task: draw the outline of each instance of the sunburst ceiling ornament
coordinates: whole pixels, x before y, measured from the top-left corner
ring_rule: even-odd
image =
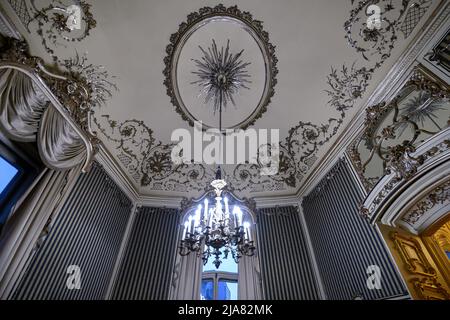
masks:
[[[266,111],[275,92],[274,88],[277,82],[277,59],[275,55],[275,48],[269,41],[268,32],[264,30],[262,21],[256,19],[248,12],[241,11],[237,6],[227,7],[223,5],[218,5],[214,7],[204,7],[195,12],[189,14],[186,21],[179,24],[178,31],[170,35],[170,42],[166,48],[167,55],[164,59],[165,67],[163,73],[165,77],[164,83],[171,102],[175,107],[175,111],[192,126],[197,121],[201,121],[204,129],[217,127],[217,119],[215,114],[219,107],[222,98],[222,106],[234,104],[235,108],[228,107],[224,115],[222,124],[224,129],[245,129],[254,124],[257,119],[261,118]],[[205,112],[205,108],[211,108],[213,112]]]
[[[226,107],[229,101],[236,107],[234,96],[239,93],[240,88],[251,89],[246,85],[251,83],[250,79],[250,74],[246,68],[252,62],[245,62],[241,59],[244,49],[236,54],[230,53],[230,40],[227,40],[226,48],[222,47],[219,51],[214,38],[211,45],[206,52],[200,45],[199,47],[203,55],[201,59],[192,59],[197,67],[197,71],[192,71],[199,79],[190,83],[198,85],[201,89],[201,96],[205,96],[205,104],[212,103],[214,113],[222,107]]]

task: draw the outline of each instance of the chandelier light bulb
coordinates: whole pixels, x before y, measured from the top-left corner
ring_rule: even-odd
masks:
[[[208,209],[208,200],[206,197],[204,200],[204,207],[203,218],[203,222],[205,226],[208,225],[208,221],[209,217],[208,212],[209,214]]]
[[[189,224],[189,223],[190,222],[186,221],[185,220],[184,227],[182,238],[183,240],[186,236],[186,234]]]
[[[229,219],[230,212],[229,209],[228,198],[226,197],[224,197],[225,211],[225,219]]]
[[[189,231],[191,233],[193,233],[193,222],[192,224],[193,220],[193,216],[191,214],[188,219]]]
[[[250,228],[250,223],[245,221],[243,225],[246,236],[246,239],[250,241],[251,241]]]
[[[240,210],[239,206],[234,206],[233,213],[237,218],[237,227],[241,226],[242,224],[242,214],[243,216],[241,209]]]
[[[214,208],[211,208],[209,212],[209,227],[212,228],[214,218],[214,214],[215,214]]]
[[[202,205],[199,204],[195,214],[195,221],[194,226],[196,227],[200,226],[201,213]]]

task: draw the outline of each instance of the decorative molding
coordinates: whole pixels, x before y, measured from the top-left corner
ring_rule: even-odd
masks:
[[[450,300],[450,295],[442,286],[436,279],[425,278],[421,279],[417,278],[412,280],[413,285],[419,297],[424,300]]]
[[[423,119],[436,117],[433,113],[443,109],[444,101],[450,101],[450,87],[437,79],[422,67],[418,66],[396,96],[389,103],[383,102],[367,108],[363,132],[350,145],[347,149],[351,161],[367,191],[371,190],[378,181],[380,177],[394,171],[399,179],[409,178],[417,172],[417,168],[424,162],[423,156],[413,157],[419,135],[423,133],[431,135],[436,133],[423,126]],[[366,176],[366,169],[375,156],[382,160],[384,172],[379,172],[379,176]],[[362,160],[358,149],[363,143],[370,153],[368,159]],[[419,93],[418,97],[409,100],[403,109],[399,111],[399,105],[404,102],[407,96],[414,91]],[[392,139],[400,140],[401,136],[404,140],[401,144],[385,147],[383,146]],[[405,136],[404,131],[409,127],[413,128],[412,134]],[[392,121],[387,124],[383,121],[392,116]],[[443,130],[439,128],[434,130]]]
[[[53,0],[45,7],[37,7],[35,0],[8,0],[11,6],[24,26],[31,35],[33,31],[41,38],[41,42],[45,50],[52,58],[55,62],[59,60],[55,53],[55,49],[62,46],[67,47],[64,43],[68,44],[77,41],[82,41],[87,37],[92,29],[96,27],[97,23],[91,11],[91,5],[82,0],[77,1],[76,4],[80,9],[80,15],[81,21],[77,21],[83,30],[76,35],[72,35],[73,28],[69,25],[69,19],[71,15],[70,7],[66,5],[60,0]]]
[[[416,1],[410,1],[409,6],[402,22],[399,28],[403,34],[405,38],[408,38],[411,33],[432,4],[432,0],[418,0]]]
[[[423,215],[432,210],[437,206],[450,206],[450,179],[443,184],[438,186],[429,193],[412,207],[407,214],[402,217],[401,220],[413,226],[421,219]]]
[[[391,232],[390,237],[394,244],[395,248],[399,253],[401,259],[406,269],[410,274],[419,276],[422,278],[413,278],[409,280],[420,299],[429,300],[446,300],[450,299],[450,295],[443,287],[438,278],[436,271],[430,263],[424,251],[420,242],[414,238],[402,235],[398,232]]]
[[[46,145],[46,152],[53,152],[51,162],[49,162],[46,154],[39,149],[41,157],[46,165],[53,168],[66,169],[74,166],[84,159],[83,171],[87,171],[91,162],[98,141],[96,137],[90,133],[87,120],[89,114],[87,106],[91,103],[90,88],[86,82],[81,82],[67,74],[67,76],[57,75],[46,70],[40,58],[29,55],[27,43],[13,38],[6,38],[6,44],[0,52],[0,69],[21,74],[27,78],[50,104],[52,109],[48,104],[45,109],[36,104],[35,109],[26,111],[37,113],[30,115],[21,113],[17,116],[29,117],[40,126],[38,138],[41,143],[42,130],[54,133],[51,137],[53,145]],[[78,143],[79,147],[72,145],[71,156],[59,154],[60,151],[54,144],[65,143],[70,140],[73,144]],[[17,134],[27,134],[24,128],[17,128]],[[48,125],[49,121],[60,121],[60,126],[52,126],[53,122]],[[15,87],[22,84],[10,82],[6,84]],[[63,136],[67,141],[58,141],[59,136]],[[48,121],[45,126],[41,117]],[[52,130],[61,129],[55,134]],[[24,120],[16,118],[17,122]],[[61,161],[61,168],[57,167]],[[17,106],[6,106],[13,108]],[[10,119],[3,119],[9,122]],[[19,136],[14,139],[19,140]],[[63,149],[71,149],[66,147]]]
[[[25,27],[27,26],[32,19],[32,18],[29,13],[28,8],[26,1],[27,0],[8,0],[8,1],[10,5],[13,9],[16,14],[23,25]]]
[[[395,247],[399,253],[402,260],[405,265],[406,269],[411,273],[432,278],[436,278],[437,276],[435,269],[430,264],[421,247],[421,244],[417,240],[412,237],[406,237],[401,235],[397,232],[391,232],[390,236],[395,245]]]
[[[331,96],[333,101],[333,105],[339,112],[339,116],[330,119],[323,124],[315,124],[308,122],[301,122],[291,130],[291,134],[282,145],[282,150],[281,159],[284,164],[280,171],[279,175],[272,177],[261,177],[257,174],[258,170],[258,166],[241,165],[233,171],[231,180],[236,190],[247,191],[256,194],[260,192],[283,190],[298,188],[299,184],[315,165],[317,160],[317,153],[320,148],[338,133],[345,116],[342,111],[348,109],[348,103],[338,101]],[[372,68],[362,68],[355,66],[348,68],[344,65],[343,70],[338,70],[333,67],[329,79],[329,85],[338,86],[358,84],[362,80],[362,90],[357,90],[349,91],[348,97],[354,97],[358,99],[360,93],[364,93],[365,90],[364,83],[370,80]],[[165,191],[176,191],[183,192],[180,188],[183,184],[176,184],[177,177],[169,175],[166,180],[171,182],[167,184],[165,182],[157,183],[154,190]],[[134,177],[137,185],[142,178],[136,170],[132,173],[128,174]],[[124,154],[121,158],[125,163],[130,159]],[[298,190],[299,195],[303,187],[303,183]],[[141,161],[142,166],[146,161]],[[209,181],[206,177],[204,181]],[[107,121],[116,121],[110,119]]]
[[[16,28],[4,11],[4,10],[0,5],[0,34],[6,37],[14,38],[18,40],[22,40],[23,38],[19,31]]]
[[[380,219],[385,222],[389,221],[389,224],[395,224],[399,213],[403,208],[394,209],[393,205],[404,205],[401,195],[407,197],[415,195],[428,185],[436,182],[435,180],[439,178],[439,174],[445,174],[450,169],[446,166],[446,161],[450,156],[450,140],[445,139],[450,128],[434,136],[425,144],[421,145],[416,152],[411,155],[415,158],[421,158],[424,162],[419,166],[415,167],[415,173],[407,177],[398,176],[397,172],[392,172],[386,175],[379,181],[366,198],[360,210],[361,214],[373,223],[378,219]],[[403,193],[408,188],[415,184],[421,187],[414,188],[415,192]],[[425,184],[421,184],[417,181],[422,181],[425,177],[429,177]]]
[[[403,1],[399,8],[394,5],[392,1],[386,0],[382,0],[375,2],[380,12],[378,13],[382,18],[379,28],[375,27],[370,28],[368,24],[367,11],[370,5],[375,3],[371,0],[359,1],[350,12],[350,17],[344,24],[344,28],[346,32],[346,38],[349,44],[366,60],[370,60],[370,58],[375,56],[388,58],[391,54],[395,43],[398,39],[397,34],[398,25],[401,20],[404,13],[405,13],[408,1]],[[358,40],[354,39],[356,35],[360,38]],[[354,5],[355,1],[351,0],[351,4]]]
[[[425,55],[425,59],[448,75],[450,74],[450,60],[448,57],[448,53],[450,50],[450,28],[449,28],[443,38],[433,47],[431,51]]]
[[[259,20],[254,19],[251,13],[242,11],[236,6],[226,7],[221,4],[214,7],[204,7],[195,12],[189,14],[186,21],[181,23],[177,32],[173,33],[170,37],[170,43],[166,48],[167,55],[164,59],[165,67],[163,71],[165,79],[163,82],[167,89],[167,94],[175,108],[175,111],[193,127],[195,119],[192,118],[183,103],[179,97],[177,84],[174,76],[177,65],[178,53],[182,46],[194,27],[207,20],[218,17],[229,18],[236,20],[245,25],[257,39],[266,61],[266,90],[255,112],[247,119],[239,125],[239,128],[244,129],[254,124],[257,119],[261,118],[266,111],[275,92],[274,88],[277,82],[276,77],[278,73],[277,64],[277,59],[275,55],[275,47],[269,41],[269,34],[263,28],[263,22]]]
[[[387,100],[397,92],[410,71],[417,63],[416,61],[420,56],[426,46],[434,37],[437,31],[445,26],[445,22],[449,15],[450,11],[450,4],[444,1],[436,8],[434,8],[435,12],[428,20],[425,24],[424,31],[418,34],[390,70],[384,79],[369,97],[366,103],[360,108],[363,110],[370,106],[377,104],[384,100]],[[345,147],[358,136],[363,128],[364,116],[364,112],[359,112],[346,127],[330,149],[322,158],[319,164],[315,166],[313,170],[299,188],[296,194],[299,197],[311,191],[315,184],[323,173],[333,166],[335,159],[341,155]]]
[[[247,191],[253,194],[261,192],[297,189],[300,183],[316,163],[318,151],[338,133],[344,121],[346,111],[355,106],[358,100],[363,97],[373,73],[380,68],[386,57],[374,55],[379,58],[373,67],[359,67],[355,64],[348,68],[345,63],[341,69],[332,67],[330,75],[326,78],[330,89],[326,91],[330,97],[330,104],[339,114],[329,119],[324,123],[318,124],[306,121],[301,121],[294,127],[290,129],[288,137],[280,145],[280,169],[278,174],[274,176],[259,176],[259,165],[243,164],[236,166],[234,170],[228,173],[228,180],[237,192]],[[175,191],[183,193],[183,188],[187,190],[183,178],[183,174],[176,168],[164,164],[162,160],[167,158],[164,153],[168,154],[170,147],[160,145],[155,141],[155,146],[166,151],[159,151],[159,155],[156,159],[154,168],[161,168],[168,175],[161,175],[148,169],[148,157],[152,157],[151,147],[144,150],[145,158],[132,150],[133,155],[127,154],[134,148],[128,147],[119,156],[130,175],[134,177],[135,183],[147,188],[160,191]],[[103,127],[108,130],[106,134],[110,140],[119,148],[123,146],[117,130],[113,133],[114,128],[108,126],[119,127],[118,121],[111,119],[109,115],[103,115],[107,123]],[[173,66],[170,59],[180,38],[181,34],[175,34],[168,48],[168,55],[165,60],[166,68],[164,73],[167,77],[165,82],[170,81],[170,70]],[[200,167],[192,170],[197,171],[196,176],[196,183],[193,190],[203,189],[212,176],[212,169],[210,174],[204,173],[206,168]],[[194,14],[191,18],[192,23],[203,17]],[[188,24],[179,26],[183,33],[188,31]],[[142,122],[135,130],[145,130],[146,125]],[[301,191],[303,184],[298,190],[297,196]],[[168,89],[169,96],[174,92]],[[341,92],[345,92],[345,96],[340,96]]]

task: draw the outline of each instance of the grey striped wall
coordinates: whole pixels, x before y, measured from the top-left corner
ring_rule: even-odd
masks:
[[[320,299],[309,253],[297,208],[292,206],[286,207],[266,208],[257,210],[258,246],[260,261],[264,298],[270,300],[293,300]]]
[[[101,167],[95,165],[89,173],[80,176],[72,192],[62,209],[54,221],[47,237],[33,257],[12,298],[19,299],[103,299],[106,293],[121,243],[131,211],[132,206],[131,202],[111,180]],[[79,265],[81,272],[81,288],[77,290],[68,290],[66,284],[69,275],[66,268],[71,265]]]
[[[178,224],[179,220],[179,213],[177,209],[154,208],[144,207],[137,210],[131,232],[121,264],[114,288],[112,299],[117,299],[126,300],[130,299],[141,300],[148,299],[153,300],[158,299],[162,300],[168,298],[171,277],[173,273],[174,261],[176,253]]]
[[[325,291],[328,299],[351,299],[357,295],[362,295],[364,299],[378,299],[408,294],[385,247],[381,237],[374,227],[358,214],[358,209],[363,199],[363,195],[346,161],[342,158],[331,170],[327,175],[303,201],[303,210],[315,255]],[[366,271],[369,265],[379,265],[381,272],[381,290],[369,290],[367,286],[367,277]]]

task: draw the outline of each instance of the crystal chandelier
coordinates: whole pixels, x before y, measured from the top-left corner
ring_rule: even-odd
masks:
[[[230,253],[235,262],[239,262],[240,257],[244,256],[253,256],[255,251],[254,242],[251,235],[250,222],[243,222],[243,213],[241,209],[237,204],[233,205],[232,211],[230,211],[229,197],[223,197],[223,189],[226,185],[225,180],[221,179],[221,172],[219,167],[215,180],[210,183],[214,189],[215,201],[215,206],[209,207],[208,197],[205,198],[203,205],[199,204],[194,215],[190,215],[185,223],[181,243],[180,241],[179,252],[183,257],[193,252],[202,256],[203,263],[206,264],[211,256],[214,258],[213,263],[217,269],[222,262],[221,256],[223,253],[223,259],[227,259]]]
[[[231,213],[229,199],[223,196],[223,190],[227,183],[222,177],[220,165],[217,170],[215,179],[211,183],[214,192],[215,206],[209,207],[208,197],[205,197],[203,206],[199,204],[194,215],[190,215],[184,226],[183,234],[180,241],[179,252],[183,257],[193,252],[202,256],[203,263],[206,264],[211,256],[215,257],[213,263],[217,269],[222,262],[221,257],[223,253],[223,259],[227,259],[230,253],[236,264],[243,255],[250,256],[254,255],[255,249],[254,242],[251,235],[249,222],[243,222],[243,213],[239,205],[234,205]],[[223,55],[218,53],[216,45],[213,40],[213,50],[218,61],[203,60],[215,67],[205,72],[192,72],[199,76],[200,80],[193,83],[207,83],[208,91],[214,93],[214,111],[219,110],[219,132],[222,133],[222,110],[227,98],[233,101],[232,96],[239,87],[241,82],[249,82],[243,78],[249,76],[242,69],[248,65],[239,63],[233,67],[229,63],[238,59],[242,52],[235,56],[234,60],[228,56],[229,46],[228,42],[225,56],[228,60],[223,60]],[[196,64],[203,69],[210,69],[197,59]],[[220,139],[220,151],[222,151],[222,139]],[[223,62],[227,61],[226,66]]]

